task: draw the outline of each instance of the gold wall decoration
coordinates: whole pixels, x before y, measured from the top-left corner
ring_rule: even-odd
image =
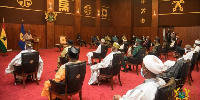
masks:
[[[145,23],[145,19],[143,17],[140,21],[142,24]]]
[[[172,5],[175,4],[176,4],[174,8],[173,7],[173,12],[175,12],[179,6],[179,10],[182,11],[183,11],[183,6],[182,8],[181,3],[185,3],[184,0],[179,0],[181,1],[174,1],[173,0]]]
[[[59,0],[59,11],[64,11],[69,12],[69,0]]]
[[[147,0],[141,0],[141,2],[143,5],[146,1]]]
[[[141,8],[141,14],[145,13],[146,9],[147,8]]]
[[[30,7],[32,5],[32,1],[30,0],[17,0],[17,1],[20,5],[22,7]]]
[[[56,12],[52,12],[48,11],[49,12],[45,12],[46,18],[45,16],[46,21],[51,22],[55,21],[57,16],[57,13]]]
[[[92,11],[92,7],[90,5],[86,5],[85,7],[84,5],[84,13],[87,15],[91,15]]]
[[[107,9],[106,8],[102,8],[102,12],[101,16],[103,17],[107,17]]]
[[[188,88],[188,91],[185,87],[183,91],[183,89],[179,87],[180,88],[175,89],[174,91],[175,95],[173,96],[177,99],[175,100],[188,100],[189,98],[189,94],[190,90]],[[184,92],[184,90],[185,90],[185,91]]]

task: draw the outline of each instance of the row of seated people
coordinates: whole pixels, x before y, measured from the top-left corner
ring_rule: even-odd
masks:
[[[144,64],[141,71],[143,76],[144,73],[145,78],[149,79],[149,82],[154,81],[155,77],[156,79],[155,75],[160,73],[164,71],[164,70],[167,72],[170,72],[165,70],[168,70],[165,68],[158,68],[160,67],[164,67],[160,65],[163,65],[161,61],[157,57],[150,55],[144,57],[143,62]],[[120,46],[118,43],[114,42],[111,50],[113,51],[103,59],[100,63],[93,65],[90,67],[92,72],[91,75],[91,77],[88,83],[89,85],[98,83],[98,79],[99,71],[101,68],[106,68],[110,65],[112,65],[111,61],[113,60],[113,55],[117,53],[121,53],[117,50],[121,47]],[[73,57],[77,57],[76,56],[78,51],[73,47],[69,48],[68,49],[67,55],[68,57],[70,62],[70,55],[73,55]],[[49,85],[49,81],[48,81],[44,83],[48,85],[45,85],[43,90],[42,93],[43,96],[49,96],[49,95],[46,90],[48,90]],[[177,47],[175,54],[175,56],[179,56],[179,57],[183,55],[183,49]],[[61,66],[58,71],[56,75],[57,75],[63,78],[64,76],[62,75],[64,75],[62,70],[65,70],[64,67]],[[123,100],[123,98],[126,98],[132,96],[132,94],[128,94],[126,97],[126,95],[121,98]],[[134,96],[134,93],[137,93],[135,89],[134,88],[133,92],[129,91],[128,93],[133,93],[133,96]],[[142,41],[138,39],[138,45]],[[146,82],[148,85],[148,81],[145,81],[145,83],[141,85],[144,85],[144,87]],[[74,60],[76,63],[77,59],[75,58],[74,58],[73,62]],[[139,45],[138,47],[137,50],[135,47],[135,51],[138,51]],[[119,96],[115,96],[114,98],[119,98]],[[157,67],[153,67],[157,65],[155,64],[159,64],[158,65]],[[198,43],[196,47],[199,47],[199,45]],[[157,88],[159,86],[164,84],[161,84],[156,87]],[[152,98],[156,97],[154,96],[151,95]],[[143,95],[139,93],[138,95]],[[61,79],[59,80],[59,79],[57,80],[62,81]],[[157,81],[154,82],[157,84]],[[157,73],[157,69],[159,69],[158,71]],[[160,81],[164,83],[162,80]],[[145,98],[145,95],[144,97],[141,98]],[[152,92],[155,93],[155,92],[156,91]],[[135,97],[133,97],[133,98],[137,98]],[[174,67],[169,67],[172,68]],[[154,88],[155,88],[155,87],[151,87]],[[151,90],[153,89],[148,89]],[[198,48],[197,50],[199,50]],[[189,52],[188,54],[190,54]],[[146,57],[146,61],[145,59]],[[171,63],[170,65],[172,65]],[[174,74],[173,72],[172,74]],[[139,85],[138,87],[140,87]],[[138,89],[137,87],[136,89]],[[152,68],[154,69],[151,69]],[[180,71],[180,68],[179,69]],[[171,69],[170,70],[171,72]],[[45,91],[47,92],[44,92]]]

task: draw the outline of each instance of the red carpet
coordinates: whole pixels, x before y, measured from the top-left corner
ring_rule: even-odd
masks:
[[[58,48],[53,48],[55,49],[45,49],[39,50],[41,56],[44,62],[44,64],[42,76],[40,82],[39,80],[39,85],[36,85],[36,82],[28,82],[26,81],[25,89],[24,90],[22,84],[20,84],[14,85],[14,77],[10,74],[6,75],[5,73],[5,69],[6,69],[9,63],[19,52],[20,51],[16,51],[8,52],[8,56],[4,57],[0,56],[0,81],[1,79],[0,86],[0,100],[47,100],[47,98],[41,96],[41,91],[43,88],[44,81],[54,78],[56,66],[57,64],[57,58],[61,52],[57,52]],[[96,85],[91,86],[87,84],[89,80],[91,72],[90,71],[90,66],[87,65],[87,70],[85,80],[84,82],[82,92],[83,90],[83,100],[111,100],[113,96],[113,95],[117,94],[124,95],[128,90],[132,89],[143,82],[144,78],[139,74],[140,75],[137,75],[135,70],[127,73],[121,72],[121,79],[122,85],[121,87],[118,81],[114,83],[114,90],[111,90],[110,84],[105,82],[103,82],[100,86]],[[200,97],[200,76],[199,78],[200,73],[195,70],[194,70],[192,74],[194,82],[192,82],[192,86],[189,86],[188,82],[184,87],[185,87],[190,90],[189,95],[189,99],[192,100],[198,100]],[[95,49],[90,49],[83,47],[81,49],[80,57],[80,61],[87,60],[86,53],[93,50]],[[78,94],[73,96],[73,100],[79,100]],[[169,56],[170,59],[173,59],[171,53]],[[163,60],[163,56],[161,59]]]

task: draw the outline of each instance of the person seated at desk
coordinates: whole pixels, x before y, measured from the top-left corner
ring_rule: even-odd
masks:
[[[127,39],[127,38],[125,34],[124,33],[121,39],[121,43],[128,40]]]
[[[111,39],[107,34],[104,38],[105,42],[109,45],[111,44]]]
[[[135,42],[137,38],[134,34],[131,38],[131,44],[134,45],[135,45]]]
[[[32,49],[32,45],[30,44],[26,44],[26,50],[22,50],[16,57],[15,55],[15,59],[14,57],[11,62],[10,62],[8,66],[5,70],[5,73],[8,74],[13,74],[14,68],[14,66],[21,66],[22,60],[21,56],[23,52],[24,53],[29,53],[34,52],[36,51]],[[43,61],[41,57],[39,55],[39,66],[37,74],[37,79],[40,80],[42,72],[43,72]],[[18,77],[17,75],[18,81],[19,82],[23,82],[21,81],[22,77]]]
[[[129,60],[128,59],[127,57],[132,57],[137,58],[137,55],[139,51],[142,47],[141,45],[142,41],[143,40],[137,39],[136,40],[136,47],[134,49],[132,54],[130,55],[129,53],[126,58],[126,56],[124,56],[124,60],[123,65],[122,65],[124,69],[121,71],[125,72],[125,68],[126,66],[125,61]],[[129,67],[130,68],[126,69],[132,71],[131,66],[130,64]]]
[[[68,54],[67,52],[69,58],[69,62],[68,62],[61,66],[55,75],[55,78],[53,80],[57,82],[64,82],[65,80],[65,66],[68,64],[77,63],[81,61],[76,60],[76,56],[79,54],[77,49],[74,47],[70,47],[72,48],[69,48]],[[50,99],[49,88],[51,85],[49,80],[47,81],[45,81],[43,89],[41,93],[41,96],[45,96],[49,98],[47,99]],[[52,99],[55,99],[56,97],[53,93],[52,95]]]
[[[167,69],[165,69],[164,65],[160,59],[153,55],[148,55],[143,58],[143,64],[141,70],[141,74],[145,79],[144,83],[143,83],[139,85],[133,89],[129,90],[126,94],[121,97],[120,95],[115,95],[113,98],[113,100],[153,100],[155,99],[155,95],[157,91],[157,88],[166,84],[164,80],[160,78],[157,77],[157,74],[163,73],[162,72]]]
[[[92,38],[92,43],[93,43],[98,46],[100,45],[99,39],[98,36],[94,35]]]
[[[92,65],[91,57],[93,56],[93,52],[97,53],[101,53],[101,46],[104,45],[105,41],[104,39],[101,39],[100,45],[98,47],[95,51],[89,52],[88,52],[86,56],[88,57],[88,65]],[[96,61],[95,60],[95,62],[96,62]]]
[[[101,62],[91,66],[90,68],[91,70],[91,75],[90,79],[88,83],[90,85],[98,83],[98,79],[97,79],[99,75],[99,69],[102,68],[106,68],[110,66],[111,64],[112,66],[113,54],[120,53],[122,52],[118,51],[118,50],[120,46],[118,43],[114,42],[111,51],[112,49],[112,52],[106,56],[103,60],[102,62],[101,60]]]
[[[77,40],[80,44],[82,48],[82,43],[86,44],[85,45],[85,47],[87,47],[86,42],[82,40],[82,38],[80,34],[80,32],[77,36]]]
[[[73,40],[71,40],[69,39],[67,43],[67,47],[65,47],[58,58],[57,68],[59,69],[60,67],[60,63],[59,65],[60,61],[60,57],[66,57],[67,59],[68,55],[67,57],[68,51],[68,49],[72,47],[73,45]]]
[[[118,44],[118,39],[116,35],[112,37],[112,43],[117,42]]]
[[[146,40],[143,44],[143,47],[146,47],[148,51],[150,48],[151,44],[151,40],[149,39],[149,35],[148,37],[147,35]]]

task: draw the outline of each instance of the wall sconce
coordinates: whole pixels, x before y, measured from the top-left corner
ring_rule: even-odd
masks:
[[[77,11],[78,15],[80,12],[78,7]]]
[[[98,14],[96,15],[100,16],[100,11],[98,9]]]
[[[156,14],[155,10],[153,15],[157,15]]]
[[[52,9],[52,5],[53,4],[49,3],[49,9]]]

